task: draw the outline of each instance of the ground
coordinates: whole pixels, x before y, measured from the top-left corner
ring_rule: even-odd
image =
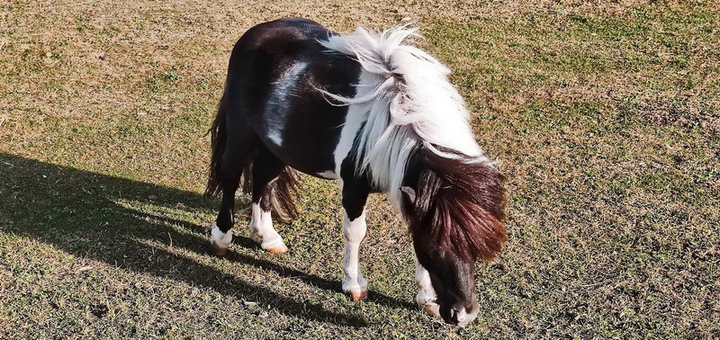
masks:
[[[0,338],[479,338],[720,338],[720,5],[713,1],[468,1],[318,1],[302,5],[289,1],[198,2],[181,0],[101,2],[60,0],[47,2],[9,0],[0,4]],[[383,196],[372,196],[368,216],[369,232],[361,250],[361,266],[370,284],[370,301],[352,303],[340,290],[342,249],[340,204],[335,183],[304,177],[299,203],[302,215],[292,223],[276,225],[291,250],[280,256],[263,251],[249,240],[247,197],[240,196],[235,242],[227,259],[206,254],[217,199],[202,197],[209,156],[208,130],[222,91],[228,57],[234,43],[247,28],[263,21],[288,16],[309,17],[338,32],[351,32],[359,25],[383,30],[411,18],[425,39],[416,42],[450,67],[453,80],[466,100],[477,141],[508,178],[508,242],[496,263],[477,265],[476,282],[481,311],[475,323],[461,330],[422,314],[415,305],[414,267],[408,233]]]

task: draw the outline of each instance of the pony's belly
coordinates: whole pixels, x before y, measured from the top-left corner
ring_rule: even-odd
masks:
[[[320,178],[324,179],[335,180],[339,179],[339,175],[335,172],[330,170],[326,170],[328,171],[325,171],[314,174],[313,175]]]
[[[331,151],[335,148],[313,146],[307,142],[310,138],[305,139],[306,142],[294,141],[293,139],[285,140],[281,143],[276,143],[270,134],[263,138],[263,144],[281,161],[286,165],[298,171],[318,178],[334,180],[339,178],[338,174],[335,170],[335,163]]]

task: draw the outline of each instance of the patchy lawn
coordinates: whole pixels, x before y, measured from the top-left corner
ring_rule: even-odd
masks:
[[[316,2],[300,5],[288,0],[206,4],[187,1],[98,3],[75,1],[41,2],[10,0],[0,5],[0,338],[532,338],[720,338],[720,28],[720,6],[712,1],[617,1],[613,2],[529,1],[455,3],[451,1]],[[340,291],[342,246],[340,202],[335,183],[304,177],[300,219],[276,226],[291,250],[280,257],[263,251],[249,240],[247,197],[241,197],[235,243],[225,260],[206,255],[209,229],[218,201],[202,197],[209,152],[207,132],[222,90],[227,62],[233,44],[249,26],[288,15],[312,18],[339,32],[350,32],[358,25],[385,29],[411,16],[426,39],[419,43],[453,69],[452,79],[466,99],[478,141],[509,178],[509,240],[497,264],[477,264],[477,288],[481,311],[476,322],[461,330],[424,316],[415,305],[414,267],[409,236],[383,196],[372,196],[368,217],[369,233],[361,251],[361,265],[370,284],[370,301],[353,303]]]

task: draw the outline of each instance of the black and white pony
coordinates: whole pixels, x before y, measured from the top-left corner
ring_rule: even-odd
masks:
[[[504,179],[476,143],[467,121],[468,115],[461,97],[447,79],[448,69],[431,56],[405,42],[415,31],[403,26],[375,34],[361,28],[351,35],[338,35],[312,21],[300,19],[282,19],[254,26],[240,38],[232,51],[224,93],[212,129],[212,158],[207,194],[222,194],[221,206],[212,234],[212,250],[223,256],[231,242],[235,193],[244,177],[244,190],[252,192],[251,237],[264,249],[280,254],[288,249],[272,225],[271,210],[285,221],[296,214],[290,193],[298,189],[294,169],[317,177],[339,180],[344,210],[343,234],[346,244],[343,265],[344,275],[342,287],[355,301],[367,298],[367,284],[359,270],[358,249],[366,233],[365,206],[368,195],[373,192],[387,192],[393,205],[401,212],[409,227],[416,255],[417,302],[427,310],[452,324],[465,325],[475,318],[479,309],[475,297],[474,265],[477,259],[490,260],[499,252],[506,235],[504,228]]]

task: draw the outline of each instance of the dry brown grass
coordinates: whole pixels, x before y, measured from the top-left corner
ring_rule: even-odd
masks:
[[[323,1],[299,4],[286,0],[241,2],[157,1],[102,3],[87,1],[36,2],[11,0],[0,7],[0,338],[267,338],[271,337],[382,338],[717,338],[720,334],[720,258],[718,254],[720,178],[720,7],[713,1]],[[341,241],[338,196],[333,183],[305,178],[300,220],[277,226],[292,249],[282,258],[260,252],[246,237],[247,212],[239,211],[238,239],[227,261],[206,256],[204,249],[216,202],[201,197],[208,156],[207,131],[222,89],[228,56],[235,41],[246,29],[260,22],[286,16],[307,17],[343,33],[362,25],[382,29],[412,17],[427,38],[419,43],[449,65],[473,115],[472,123],[481,144],[510,178],[509,241],[497,265],[478,265],[477,287],[482,310],[477,322],[462,331],[430,320],[413,308],[413,268],[408,236],[383,196],[372,196],[368,215],[370,233],[361,256],[373,297],[368,303],[350,304],[339,291]]]

